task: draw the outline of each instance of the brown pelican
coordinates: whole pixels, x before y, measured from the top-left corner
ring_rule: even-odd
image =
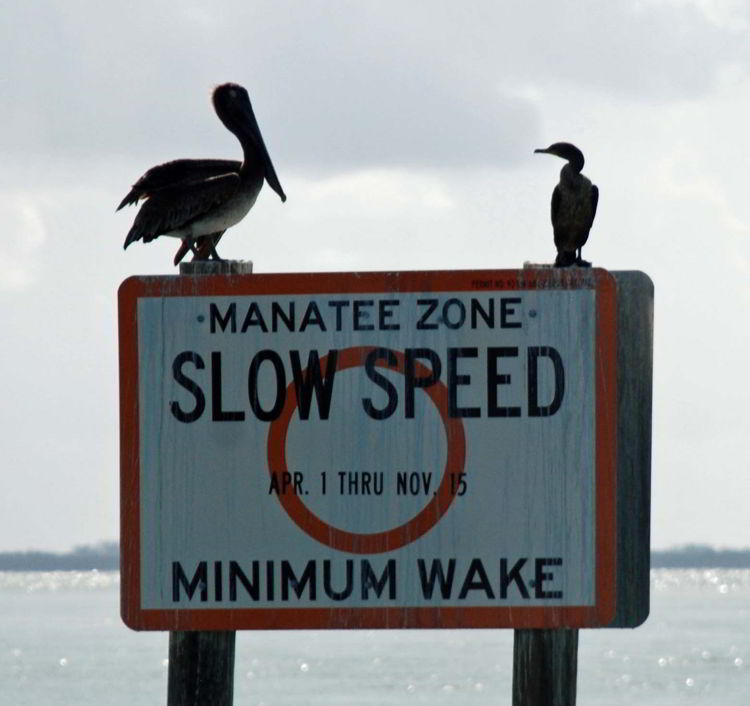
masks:
[[[219,258],[215,247],[225,230],[239,222],[255,203],[264,181],[285,201],[286,197],[280,184],[263,140],[246,90],[238,84],[229,83],[218,86],[213,92],[212,99],[215,111],[222,122],[238,139],[243,149],[243,161],[208,159],[179,159],[150,168],[135,184],[119,205],[117,210],[145,199],[125,240],[124,248],[141,238],[145,244],[162,235],[180,238],[182,243],[174,259],[175,266],[191,250],[195,259]]]
[[[536,149],[535,153],[552,154],[567,160],[560,173],[560,180],[553,192],[551,204],[551,218],[554,235],[554,241],[558,252],[554,266],[562,267],[574,264],[581,266],[591,266],[581,258],[582,247],[586,243],[595,217],[599,194],[597,186],[581,173],[584,163],[584,156],[578,148],[569,143],[559,142],[551,145],[545,149]]]

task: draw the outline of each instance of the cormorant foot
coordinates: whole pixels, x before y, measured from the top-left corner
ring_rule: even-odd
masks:
[[[580,256],[575,260],[575,264],[580,267],[591,267],[591,262],[583,260]]]
[[[567,267],[571,266],[577,262],[576,260],[575,253],[568,252],[564,251],[559,251],[556,258],[554,265],[556,267]]]

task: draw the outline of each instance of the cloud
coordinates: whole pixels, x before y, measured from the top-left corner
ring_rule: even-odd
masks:
[[[676,8],[689,7],[694,9],[704,17],[707,22],[716,27],[734,33],[747,31],[750,12],[745,0],[665,0],[645,0],[641,0],[635,6],[653,7],[666,4],[671,5]]]
[[[645,269],[656,282],[655,457],[665,487],[686,472],[696,481],[687,489],[697,518],[707,489],[702,450],[717,449],[714,465],[734,474],[745,401],[736,382],[747,349],[745,329],[750,211],[745,194],[746,155],[741,143],[750,109],[746,34],[749,4],[727,0],[529,0],[523,3],[382,0],[376,4],[334,0],[218,0],[208,9],[196,0],[133,0],[124,6],[75,0],[39,0],[33,3],[5,3],[0,32],[0,223],[4,240],[0,295],[5,301],[3,368],[9,370],[7,398],[20,401],[4,410],[5,453],[19,472],[0,491],[10,512],[1,518],[5,546],[16,544],[55,542],[82,543],[116,532],[117,395],[116,286],[130,273],[171,273],[175,243],[166,239],[122,251],[122,241],[137,210],[113,211],[131,183],[149,166],[175,157],[238,156],[238,145],[212,113],[210,87],[227,79],[246,84],[289,201],[284,205],[266,188],[251,213],[222,240],[222,256],[255,259],[258,272],[345,269],[429,269],[520,266],[523,261],[548,262],[555,256],[547,205],[561,162],[534,157],[531,150],[562,138],[578,143],[586,154],[587,170],[603,194],[587,258],[613,269]],[[666,539],[685,542],[698,527],[666,530],[665,511],[654,504],[654,529]],[[711,526],[725,542],[748,534],[740,513]],[[31,510],[21,500],[45,486],[56,488]],[[60,515],[53,535],[46,533],[50,514]],[[32,438],[41,427],[48,431],[44,445]],[[732,492],[718,491],[716,497],[731,505]],[[689,424],[703,419],[700,436]]]
[[[3,234],[3,256],[0,262],[0,290],[16,290],[28,288],[36,281],[36,254],[46,239],[46,229],[40,212],[31,196],[24,194],[14,194],[0,194],[0,230]]]
[[[380,218],[384,219],[402,216],[414,207],[444,210],[455,208],[455,204],[439,179],[423,176],[417,180],[407,172],[400,172],[393,170],[373,170],[317,181],[308,187],[308,209],[323,208],[329,211],[335,207],[338,212],[353,218],[362,213],[375,210]]]
[[[331,0],[303,3],[286,1],[224,2],[209,14],[195,3],[133,1],[128,7],[126,28],[116,7],[105,4],[82,7],[56,0],[16,4],[6,12],[4,27],[23,27],[29,31],[5,31],[2,44],[3,64],[15,69],[1,78],[0,150],[11,155],[143,155],[144,166],[180,156],[236,155],[238,147],[212,114],[206,93],[218,82],[232,79],[248,86],[272,156],[281,163],[303,170],[344,170],[387,166],[436,167],[515,165],[538,134],[541,118],[537,102],[529,97],[551,85],[568,84],[638,100],[659,102],[693,97],[711,91],[722,65],[748,62],[742,36],[735,29],[742,20],[741,8],[714,0],[676,0],[669,2],[602,3],[594,0],[552,2],[537,0],[512,7],[489,0],[473,2],[470,8],[447,2],[381,2],[376,5]]]

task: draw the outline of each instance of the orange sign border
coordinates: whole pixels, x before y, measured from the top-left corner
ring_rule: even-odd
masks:
[[[615,279],[604,269],[546,269],[324,273],[295,273],[224,276],[137,276],[126,279],[118,290],[120,380],[121,616],[126,625],[136,630],[338,629],[451,628],[563,628],[604,627],[612,621],[615,612],[617,421],[617,315]],[[142,609],[140,563],[140,469],[137,301],[141,297],[242,296],[257,294],[298,294],[399,292],[492,291],[528,291],[541,290],[596,289],[596,312],[595,360],[596,370],[596,518],[596,603],[592,606],[532,606],[373,608],[216,608]]]

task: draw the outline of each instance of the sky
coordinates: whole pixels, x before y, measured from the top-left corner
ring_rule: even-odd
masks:
[[[132,183],[150,166],[179,157],[240,157],[239,145],[214,115],[209,98],[213,86],[231,80],[246,86],[288,202],[284,203],[266,186],[253,209],[221,242],[222,257],[253,260],[256,272],[506,268],[554,260],[548,201],[563,162],[532,150],[563,140],[579,145],[587,157],[584,171],[601,189],[597,218],[583,255],[598,267],[646,272],[656,285],[652,481],[652,547],[661,548],[695,542],[724,547],[750,547],[748,426],[750,325],[750,200],[746,195],[750,113],[750,6],[743,0],[530,0],[524,3],[423,1],[245,0],[210,2],[133,0],[126,5],[80,0],[39,0],[33,3],[6,3],[0,11],[0,293],[2,401],[0,408],[0,550],[59,549],[116,538],[119,532],[117,287],[132,274],[171,274],[175,242],[166,238],[121,249],[136,210],[114,211]]]

